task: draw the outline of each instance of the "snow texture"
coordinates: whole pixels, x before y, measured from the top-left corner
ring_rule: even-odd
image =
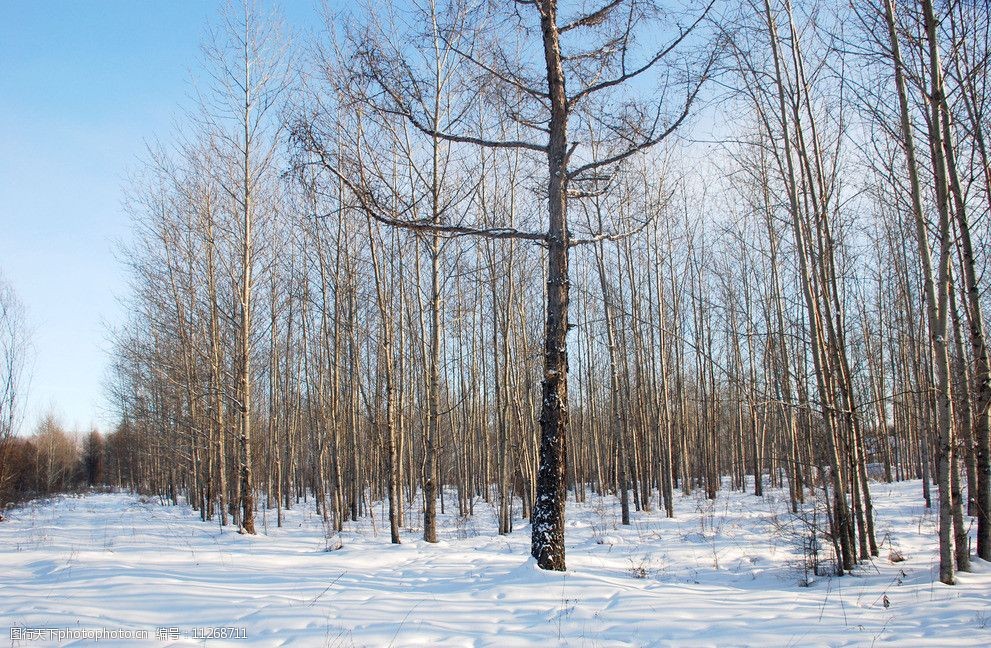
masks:
[[[420,542],[418,528],[405,528],[402,546],[388,543],[387,511],[377,506],[375,524],[368,520],[349,524],[345,533],[328,537],[310,501],[286,513],[285,527],[276,529],[274,511],[258,513],[259,535],[251,538],[203,521],[187,506],[169,507],[128,494],[97,494],[36,502],[12,511],[0,527],[0,633],[12,628],[120,628],[149,630],[149,640],[103,641],[100,645],[319,646],[628,646],[991,645],[991,565],[976,559],[973,573],[960,574],[957,587],[939,584],[934,514],[921,507],[920,482],[873,485],[881,556],[848,576],[808,578],[803,567],[803,523],[788,512],[786,493],[771,489],[765,497],[723,491],[713,503],[698,495],[678,497],[675,519],[664,519],[663,512],[635,513],[633,526],[620,526],[618,500],[590,495],[585,504],[568,501],[567,572],[541,572],[529,555],[530,528],[519,521],[513,535],[498,537],[493,505],[476,502],[476,517],[438,516],[439,544]],[[245,627],[246,639],[202,641],[189,637],[195,627]],[[156,640],[156,628],[178,628],[185,636],[178,639]],[[12,641],[10,645],[50,645],[43,641]],[[93,645],[82,639],[61,645]],[[407,522],[418,523],[410,509]]]

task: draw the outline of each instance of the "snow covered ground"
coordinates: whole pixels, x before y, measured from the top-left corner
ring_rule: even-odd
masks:
[[[422,646],[809,645],[991,645],[991,565],[981,561],[952,588],[938,584],[934,516],[920,507],[920,482],[874,486],[881,557],[844,578],[821,578],[803,588],[801,523],[788,513],[785,495],[775,490],[764,498],[725,492],[713,503],[694,495],[678,499],[675,520],[656,512],[636,513],[632,527],[620,527],[617,500],[589,497],[587,504],[568,503],[568,572],[542,573],[528,557],[529,528],[520,522],[512,536],[498,537],[492,507],[479,501],[474,519],[462,520],[449,512],[438,521],[442,542],[428,546],[414,529],[404,534],[404,545],[391,546],[380,516],[375,527],[366,520],[342,533],[343,547],[334,551],[311,504],[290,511],[284,528],[275,529],[273,512],[267,513],[261,535],[248,538],[203,522],[188,507],[165,507],[125,494],[98,494],[39,502],[11,511],[0,527],[0,639],[5,642],[9,628],[117,629],[147,630],[147,640],[101,641],[101,645],[203,645],[191,635],[200,627],[244,627],[246,639],[207,640],[209,646]],[[11,641],[11,645],[51,645],[49,641]],[[906,558],[897,564],[888,560],[893,549]],[[93,645],[91,640],[77,639],[60,645]]]

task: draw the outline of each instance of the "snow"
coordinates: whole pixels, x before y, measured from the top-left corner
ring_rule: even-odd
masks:
[[[200,520],[194,511],[119,493],[56,498],[14,509],[0,526],[0,625],[4,628],[145,629],[149,640],[101,641],[104,645],[317,646],[420,646],[869,645],[991,645],[991,564],[980,561],[952,587],[939,584],[934,514],[921,507],[921,483],[873,484],[881,556],[845,578],[819,576],[805,588],[799,520],[787,512],[787,494],[771,489],[765,497],[724,492],[712,503],[700,495],[678,497],[675,519],[664,519],[662,511],[634,513],[634,525],[621,527],[617,499],[590,496],[585,504],[567,503],[567,573],[542,572],[529,557],[529,527],[518,520],[513,535],[498,537],[493,507],[479,500],[474,518],[462,519],[449,511],[437,521],[441,542],[431,545],[418,540],[418,529],[405,529],[402,546],[391,545],[382,518],[350,525],[340,536],[328,537],[310,502],[286,513],[286,525],[278,530],[272,510],[258,517],[259,535],[251,538]],[[244,627],[245,639],[197,641],[189,635],[196,627]],[[157,639],[157,628],[178,628],[180,639]],[[52,645],[43,641],[12,641],[10,645]],[[60,645],[91,645],[93,641],[69,639]],[[906,559],[895,564],[888,560],[894,550]]]

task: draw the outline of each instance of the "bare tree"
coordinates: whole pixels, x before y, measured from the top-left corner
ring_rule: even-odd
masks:
[[[724,489],[788,488],[793,512],[829,504],[817,537],[832,544],[839,574],[876,552],[868,465],[883,466],[886,480],[920,478],[927,506],[933,474],[951,505],[939,528],[957,569],[969,560],[964,485],[981,525],[983,291],[988,199],[980,140],[985,125],[980,23],[956,6],[930,6],[938,32],[927,35],[924,5],[904,5],[895,16],[895,57],[883,4],[819,10],[818,3],[755,0],[715,22],[709,4],[675,16],[660,3],[620,0],[593,7],[524,0],[510,4],[422,1],[331,18],[338,39],[321,43],[319,85],[297,95],[290,142],[281,143],[271,95],[245,92],[266,68],[260,54],[246,67],[242,16],[231,20],[234,47],[210,49],[214,83],[182,148],[153,156],[146,181],[135,184],[132,319],[118,333],[112,394],[122,422],[107,438],[107,477],[120,485],[199,506],[202,517],[248,523],[255,508],[314,507],[332,533],[388,507],[389,538],[397,543],[404,528],[435,540],[444,513],[471,516],[481,497],[498,511],[498,533],[509,534],[520,517],[531,521],[531,552],[542,568],[563,569],[565,495],[617,494],[624,523],[651,509],[656,491],[668,516],[675,515],[675,489],[716,499]],[[699,160],[693,145],[652,148],[687,120],[714,65],[714,53],[688,47],[712,27],[732,46],[734,75],[718,155]],[[841,48],[835,30],[850,16],[874,21]],[[897,85],[875,82],[901,69],[910,124],[903,129]],[[906,131],[917,141],[914,164],[906,163]],[[943,376],[932,344],[942,344],[949,363]],[[927,276],[938,314],[930,322]],[[866,83],[848,70],[860,64]]]
[[[30,339],[24,306],[8,282],[0,274],[0,506],[6,492],[6,484],[12,473],[7,463],[6,446],[8,441],[18,430],[23,414],[23,405],[27,394]]]
[[[349,57],[358,66],[352,75],[364,85],[357,99],[381,115],[402,117],[424,136],[470,147],[519,150],[546,156],[546,232],[536,234],[511,227],[486,227],[408,218],[413,205],[384,204],[381,190],[370,182],[370,164],[340,147],[332,150],[313,122],[301,124],[299,137],[308,152],[317,156],[325,169],[346,184],[368,215],[390,225],[452,236],[470,235],[538,241],[547,248],[543,392],[540,417],[541,433],[536,499],[532,519],[532,553],[543,569],[564,570],[564,513],[566,490],[566,442],[568,426],[567,351],[569,289],[568,250],[581,243],[618,238],[621,232],[590,232],[587,238],[573,236],[566,217],[568,200],[600,191],[617,165],[667,138],[685,121],[716,59],[712,48],[698,61],[681,60],[683,94],[673,110],[661,96],[629,102],[628,87],[649,82],[667,64],[672,66],[681,46],[698,32],[714,3],[701,7],[685,27],[672,28],[669,16],[652,3],[612,1],[598,9],[561,21],[556,0],[518,2],[511,10],[453,3],[444,11],[430,13],[446,17],[439,29],[429,31],[432,39],[441,39],[450,55],[461,57],[471,75],[461,81],[462,88],[489,87],[489,93],[473,93],[442,124],[428,102],[437,79],[421,78],[413,54],[420,32],[402,33],[375,20],[351,31]],[[465,116],[482,109],[512,118],[526,134],[520,139],[494,139],[465,123]],[[593,156],[589,142],[579,136],[591,122],[610,135]],[[656,48],[642,46],[637,34],[653,27],[668,39]],[[539,62],[513,54],[518,45],[540,51]],[[511,33],[515,31],[526,36],[521,44]]]
[[[223,32],[216,34],[206,52],[211,65],[212,95],[205,97],[203,114],[205,126],[223,164],[218,175],[218,183],[230,204],[231,211],[238,214],[237,231],[238,242],[237,349],[236,353],[239,469],[240,525],[246,533],[254,534],[254,484],[252,480],[253,348],[253,295],[255,290],[256,242],[259,221],[271,216],[278,201],[273,175],[277,172],[278,133],[281,123],[277,114],[288,83],[288,58],[277,28],[271,22],[262,19],[248,1],[244,0],[239,9],[228,8]]]

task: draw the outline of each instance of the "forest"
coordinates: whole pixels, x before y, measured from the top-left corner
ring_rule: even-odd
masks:
[[[293,509],[312,507],[331,531],[375,515],[384,501],[391,542],[437,541],[437,512],[469,518],[484,501],[495,508],[499,535],[530,525],[532,555],[544,570],[565,570],[566,504],[609,493],[619,499],[623,526],[642,510],[673,516],[679,493],[715,500],[732,491],[784,488],[794,514],[816,507],[823,573],[843,575],[880,553],[870,483],[921,480],[917,498],[937,516],[938,580],[951,585],[976,557],[991,561],[989,426],[991,382],[987,341],[991,96],[987,80],[991,19],[986,3],[949,0],[842,2],[755,0],[735,2],[409,0],[326,9],[325,22],[306,35],[292,34],[264,7],[234,4],[209,33],[190,107],[163,144],[153,144],[125,188],[133,235],[121,252],[129,274],[128,320],[114,330],[108,397],[119,424],[105,437],[105,482],[191,507],[207,522],[255,535],[261,510],[280,526]]]

